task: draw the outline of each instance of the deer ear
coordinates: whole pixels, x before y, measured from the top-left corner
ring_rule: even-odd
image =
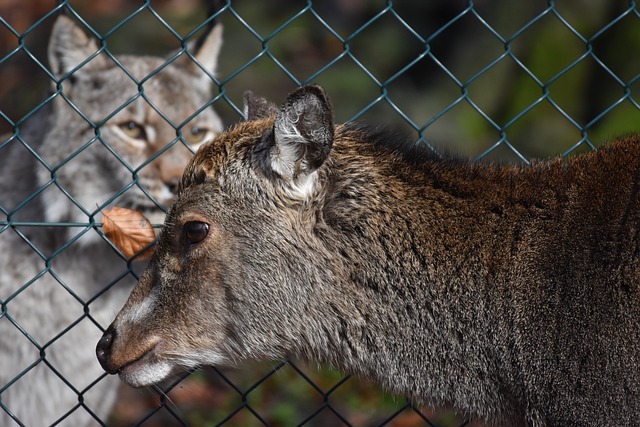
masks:
[[[271,169],[295,189],[306,193],[312,188],[314,172],[322,165],[329,155],[333,143],[334,133],[334,127],[331,106],[323,89],[314,85],[302,87],[290,94],[285,103],[276,114],[273,130],[274,143],[269,154]]]
[[[244,110],[243,112],[246,120],[249,121],[265,118],[276,115],[278,110],[277,106],[264,98],[256,96],[252,91],[245,91],[243,96],[244,100]]]

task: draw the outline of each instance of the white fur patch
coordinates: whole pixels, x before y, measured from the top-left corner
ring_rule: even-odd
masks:
[[[165,361],[148,363],[137,362],[127,366],[119,372],[120,379],[131,386],[138,387],[148,386],[160,382],[169,376],[173,370],[173,364]]]
[[[125,312],[122,313],[123,315],[120,322],[127,324],[133,324],[140,323],[154,310],[157,297],[157,292],[154,287],[147,297],[138,303],[131,307]]]
[[[283,185],[282,188],[287,194],[291,198],[299,200],[306,200],[311,198],[314,192],[316,183],[316,178],[315,172],[311,174],[302,176],[298,179]]]
[[[275,134],[277,148],[272,153],[272,166],[273,170],[282,176],[289,178],[293,176],[296,163],[300,160],[301,155],[299,145],[308,144],[308,142],[299,132],[294,121],[285,116],[276,122],[277,128]]]
[[[214,349],[202,349],[195,351],[185,351],[177,358],[174,359],[182,366],[188,368],[192,368],[203,365],[218,365],[225,364],[226,358],[218,351]]]
[[[315,177],[315,173],[307,173],[304,159],[300,159],[303,155],[304,145],[309,143],[300,133],[293,119],[285,115],[277,122],[276,141],[276,145],[277,149],[273,151],[272,158],[272,169],[287,181],[282,187],[288,196],[296,199],[305,200],[311,197],[314,191],[316,182]],[[296,165],[300,161],[302,170],[296,177]]]

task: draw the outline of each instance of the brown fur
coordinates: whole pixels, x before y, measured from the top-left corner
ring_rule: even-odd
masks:
[[[177,366],[237,363],[248,358],[282,358],[290,353],[372,379],[383,387],[426,404],[450,407],[498,426],[635,425],[640,415],[640,301],[638,297],[640,199],[638,195],[640,150],[637,136],[620,139],[598,150],[571,159],[537,163],[529,167],[481,164],[462,160],[441,159],[417,146],[406,146],[383,134],[346,125],[333,128],[328,101],[320,88],[311,86],[296,90],[274,117],[259,101],[258,117],[249,110],[250,121],[237,125],[200,150],[187,169],[150,266],[97,348],[104,368],[135,387],[159,381]],[[210,233],[201,241],[190,240],[189,227],[193,222],[207,224]],[[153,336],[152,344],[138,345]]]

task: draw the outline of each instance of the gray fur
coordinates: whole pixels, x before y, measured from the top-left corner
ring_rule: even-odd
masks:
[[[277,115],[237,125],[200,149],[186,170],[150,264],[122,310],[98,344],[97,355],[104,368],[135,387],[163,380],[176,368],[210,364],[237,364],[248,359],[278,359],[292,354],[371,379],[392,392],[408,396],[420,404],[448,407],[496,426],[632,426],[640,420],[640,196],[640,142],[637,136],[616,140],[598,150],[564,161],[559,159],[526,167],[489,165],[440,158],[377,133],[347,125],[332,130],[332,151],[318,157],[311,187],[302,194],[287,187],[295,184],[271,167],[270,158],[282,147],[282,132],[301,109],[316,109],[312,120],[298,127],[300,149],[294,161],[302,161],[307,146],[322,152],[327,140],[308,136],[325,134],[334,127],[320,118],[332,115],[320,88],[307,86],[293,93]],[[193,221],[208,224],[209,234],[195,242],[188,231]]]
[[[156,224],[164,219],[163,208],[173,197],[178,178],[192,153],[181,141],[144,167],[144,162],[176,138],[176,131],[142,97],[138,97],[120,112],[109,116],[138,92],[137,85],[104,52],[83,63],[97,51],[97,45],[69,18],[61,16],[54,24],[49,47],[49,62],[52,72],[64,89],[43,109],[20,126],[17,133],[2,138],[0,152],[0,219],[19,222],[101,222],[100,209],[114,205],[141,210]],[[0,402],[26,426],[50,425],[69,412],[74,412],[58,425],[73,426],[98,425],[97,417],[105,422],[116,395],[117,383],[111,378],[104,378],[93,351],[93,342],[102,334],[95,322],[104,327],[122,305],[134,282],[125,260],[92,227],[19,227],[0,227],[0,301],[7,313],[0,316]],[[178,126],[210,100],[212,80],[191,60],[183,56],[143,84],[145,96],[170,120]],[[161,66],[166,60],[154,57],[121,56],[119,60],[138,81]],[[200,51],[193,53],[209,74],[214,73],[221,40],[218,27],[207,38]],[[222,129],[220,119],[210,107],[181,129],[186,140],[193,126],[208,130],[211,138]],[[144,127],[146,137],[127,139],[122,130],[131,121]],[[0,409],[0,426],[17,425],[4,410]],[[134,177],[129,167],[135,171],[140,183],[126,190]],[[22,140],[41,157],[42,163],[23,146]],[[90,124],[99,125],[99,140],[93,128]],[[37,344],[32,343],[19,329],[23,329]],[[127,166],[122,163],[110,150],[117,153]],[[76,391],[64,383],[65,378]],[[53,174],[42,162],[54,169]],[[69,242],[73,242],[58,253]]]

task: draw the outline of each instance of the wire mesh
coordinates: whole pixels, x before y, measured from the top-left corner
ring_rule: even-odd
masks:
[[[120,256],[120,271],[87,297],[57,272],[55,261],[90,235],[102,236],[100,212],[137,188],[156,206],[163,206],[145,186],[140,175],[175,146],[185,145],[189,124],[213,107],[228,125],[242,118],[242,92],[247,88],[278,102],[294,87],[314,82],[323,85],[333,100],[338,121],[356,120],[395,127],[437,151],[459,151],[482,161],[509,161],[527,164],[534,158],[570,154],[592,149],[607,137],[635,130],[640,114],[636,91],[639,77],[640,15],[634,1],[574,0],[562,4],[551,1],[512,4],[505,0],[416,2],[286,1],[261,2],[246,0],[221,2],[207,17],[202,4],[150,0],[137,2],[117,2],[105,12],[78,1],[38,2],[33,15],[20,20],[11,5],[0,8],[0,73],[8,84],[0,92],[0,160],[19,148],[49,178],[20,201],[8,203],[0,193],[0,242],[13,232],[19,244],[27,246],[36,271],[27,281],[0,285],[0,321],[21,332],[39,356],[18,368],[15,375],[0,385],[0,411],[11,415],[13,409],[3,396],[38,367],[46,366],[77,398],[53,424],[73,426],[72,415],[87,412],[95,425],[465,425],[469,422],[450,414],[434,413],[395,396],[387,396],[368,384],[327,369],[318,369],[290,360],[270,365],[258,364],[231,371],[210,367],[184,375],[164,387],[139,392],[123,388],[110,418],[98,415],[85,398],[104,378],[103,374],[79,388],[48,355],[77,325],[89,322],[102,331],[107,324],[93,316],[96,303],[124,280],[138,275],[133,261]],[[110,145],[104,130],[120,112],[143,100],[174,132],[163,146],[136,166]],[[77,104],[65,88],[99,56],[107,56],[137,88],[125,103],[97,119]],[[154,79],[186,55],[208,76],[214,95],[179,121],[174,119],[148,95]],[[94,205],[83,203],[60,181],[60,172],[97,146],[102,146],[125,168],[130,180]],[[27,298],[43,277],[51,277],[80,309],[78,316],[56,333],[43,338],[23,325],[26,314],[11,310],[18,299]],[[27,131],[27,125],[57,101],[61,100],[81,118],[91,135],[59,162],[52,163]],[[59,77],[44,58],[47,36],[56,17],[63,12],[97,43],[95,52]],[[52,189],[82,212],[84,220],[47,221],[42,217],[24,217],[27,208]],[[188,47],[217,22],[225,26],[225,36],[217,75],[210,74]],[[167,46],[174,50],[149,74],[139,77],[120,60],[121,49],[156,54]],[[35,228],[56,237],[56,230],[75,230],[50,252],[30,237]],[[33,171],[22,170],[11,176],[1,169],[2,180],[24,181]],[[2,268],[10,268],[15,253],[0,253]],[[42,97],[45,85],[52,89]],[[69,129],[70,137],[80,131]]]

